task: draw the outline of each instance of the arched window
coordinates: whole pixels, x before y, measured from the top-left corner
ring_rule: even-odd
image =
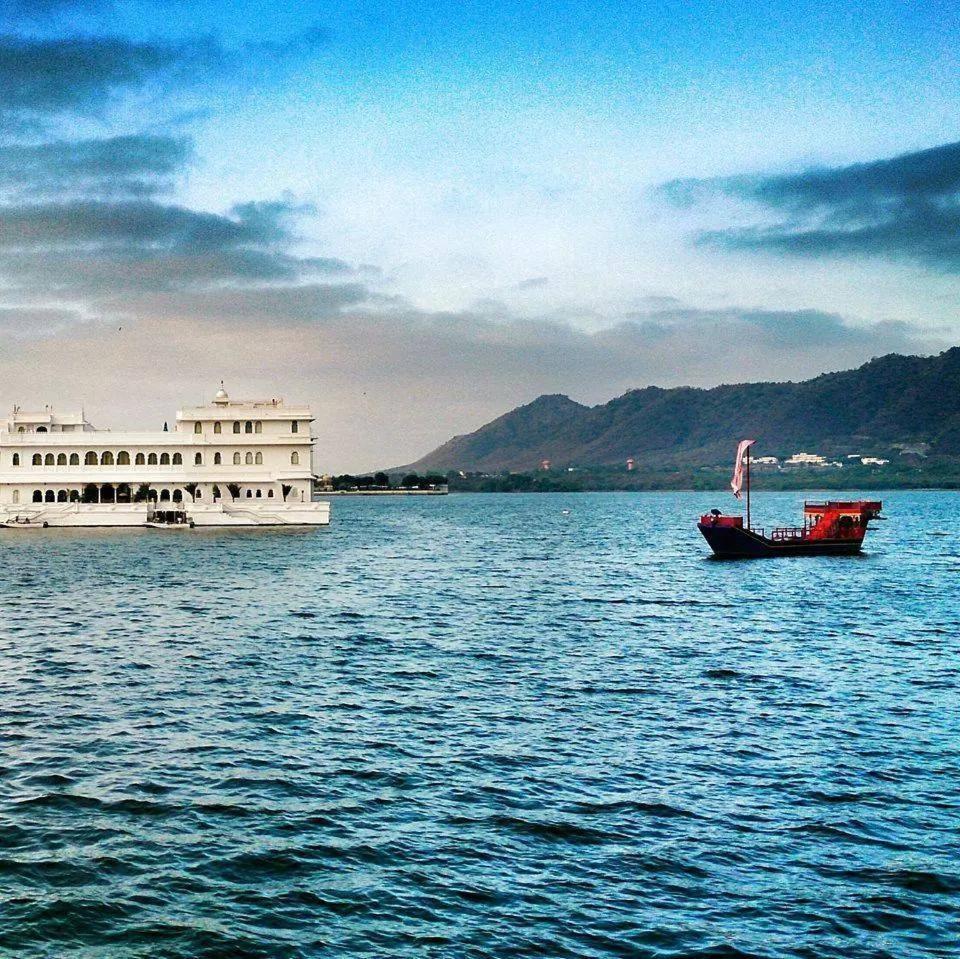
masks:
[[[52,503],[56,501],[56,496],[54,490],[47,490],[45,494],[45,502]]]
[[[299,455],[298,451],[292,451],[290,461],[292,465],[299,465]]]
[[[12,502],[15,504],[19,504],[20,500],[20,492],[17,488],[12,491]]]
[[[244,431],[247,435],[253,433],[253,426],[252,421],[246,421],[244,425]]]
[[[246,491],[246,497],[248,498],[252,498],[252,492],[249,488]]]
[[[238,435],[241,431],[241,426],[239,421],[233,421],[233,433]]]
[[[233,454],[233,465],[241,465],[241,455],[238,451]]]
[[[135,465],[145,465],[145,456],[141,451],[135,455]]]
[[[202,489],[198,488],[195,493],[194,498],[195,499],[201,499],[202,497]]]
[[[77,489],[72,489],[69,493],[69,502],[80,502],[80,493]]]
[[[67,456],[64,452],[57,455],[57,466],[66,466],[68,461],[67,460]]]
[[[178,452],[173,453],[172,462],[173,465],[182,465],[182,454]]]
[[[268,490],[268,498],[274,498],[274,491],[275,490],[272,489]]]
[[[197,452],[195,455],[194,464],[195,466],[199,466],[203,465],[203,458],[201,453]]]
[[[258,434],[262,433],[262,421],[256,421],[254,425],[254,432]]]
[[[22,434],[25,432],[25,428],[23,426],[19,426],[21,427],[18,427],[18,433]]]
[[[16,467],[20,465],[20,453],[14,453],[12,457],[12,465]]]
[[[35,503],[43,503],[43,493],[39,490],[34,490],[32,496],[32,501]]]
[[[44,458],[44,465],[51,466],[55,465],[55,456],[51,453],[47,453]]]
[[[245,454],[245,465],[253,465],[254,459],[253,455],[250,451]]]
[[[42,466],[42,457],[40,453],[35,453],[32,458],[32,466]]]
[[[262,498],[262,490],[257,488],[256,493],[256,498]]]
[[[173,491],[172,498],[173,502],[179,503],[183,501],[183,493],[181,489],[176,489]]]
[[[202,434],[202,424],[200,421],[196,421],[194,427],[194,434]]]
[[[92,451],[88,451],[85,455],[84,465],[97,465],[98,461],[97,453]]]
[[[158,461],[157,455],[154,451],[148,454],[148,461],[147,465],[157,465]]]
[[[262,452],[257,451],[255,455],[255,465],[263,465],[263,456]]]
[[[69,461],[69,465],[74,466],[80,464],[79,454],[75,452],[70,454]]]
[[[160,455],[159,465],[170,465],[170,454],[166,452],[162,452]]]
[[[164,488],[160,493],[159,500],[162,502],[168,502],[170,499],[170,491]]]
[[[117,458],[117,465],[130,465],[130,455],[128,451],[119,451]]]
[[[58,491],[57,496],[57,502],[66,503],[68,500],[68,494],[65,489]]]
[[[114,454],[110,451],[105,451],[101,456],[100,461],[101,465],[114,465]]]
[[[214,423],[213,434],[221,434],[222,430],[222,424],[218,421]]]
[[[291,433],[299,433],[299,422],[295,420],[291,424]]]
[[[36,430],[37,433],[46,433],[48,432],[47,428],[43,426],[39,426]]]
[[[219,451],[214,453],[214,465],[222,465],[222,456]]]

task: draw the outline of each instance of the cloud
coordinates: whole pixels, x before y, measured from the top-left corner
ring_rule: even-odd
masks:
[[[753,250],[808,256],[874,256],[915,261],[951,273],[960,272],[960,141],[877,161],[832,168],[810,169],[797,174],[672,181],[661,188],[662,194],[675,205],[689,209],[705,207],[718,198],[731,198],[744,203],[747,209],[736,211],[740,222],[700,231],[700,241],[730,249]],[[743,222],[742,217],[754,213],[753,222]]]
[[[121,200],[84,199],[0,205],[0,279],[18,295],[74,297],[85,299],[91,307],[119,293],[135,294],[163,289],[182,291],[210,285],[265,283],[301,283],[318,277],[349,279],[357,273],[348,264],[336,258],[298,257],[289,251],[296,238],[290,223],[304,211],[296,205],[282,202],[240,204],[226,214],[210,213],[148,199]]]
[[[0,36],[0,115],[26,120],[69,111],[98,115],[118,92],[142,88],[149,81],[187,66],[202,67],[219,58],[218,48],[212,43],[170,44],[139,42],[117,37],[82,36],[42,39],[7,34]]]
[[[69,141],[63,140],[27,145],[19,144],[0,147],[0,195],[19,197],[144,197],[169,191],[192,154],[192,145],[186,137],[138,134]]]
[[[530,300],[548,281],[532,272],[514,289],[530,291],[523,317],[497,300],[479,298],[467,311],[431,311],[383,290],[379,274],[305,247],[297,225],[315,211],[288,198],[204,211],[170,199],[193,157],[189,138],[129,130],[99,139],[26,139],[19,137],[7,133],[0,151],[0,329],[15,346],[0,353],[0,379],[7,399],[72,406],[84,403],[106,426],[144,426],[169,418],[178,404],[225,376],[234,395],[274,394],[280,383],[291,398],[315,403],[321,437],[320,468],[355,469],[411,461],[454,434],[471,429],[540,393],[569,392],[592,403],[647,383],[706,385],[729,380],[796,378],[856,364],[874,355],[892,351],[927,352],[941,347],[897,323],[861,324],[821,311],[698,310],[670,297],[647,298],[633,314],[530,317]],[[45,122],[68,114],[102,116],[134,95],[172,92],[216,76],[243,77],[312,50],[325,38],[316,30],[279,43],[265,41],[227,52],[216,42],[153,44],[113,38],[30,39],[0,35],[0,124]],[[781,197],[770,183],[762,198],[733,195],[792,219],[823,217],[823,206]],[[872,195],[861,201],[869,211],[882,202]]]
[[[249,330],[258,329],[270,336],[277,328],[326,323],[348,309],[368,305],[379,308],[389,304],[389,299],[378,296],[364,284],[356,282],[308,283],[285,285],[255,285],[247,287],[208,287],[204,289],[146,292],[139,296],[129,294],[112,301],[103,301],[100,307],[106,311],[124,311],[130,315],[148,318],[152,322],[189,317],[201,323],[226,322]]]
[[[85,11],[112,6],[111,0],[0,0],[0,14],[5,22],[20,20],[30,21],[46,19],[64,12],[79,9]]]
[[[897,351],[933,350],[938,340],[927,340],[906,322],[888,320],[866,324],[851,323],[839,314],[815,309],[777,310],[738,307],[715,309],[700,309],[687,307],[672,298],[662,298],[667,302],[642,313],[632,314],[629,321],[652,336],[675,339],[680,335],[691,335],[712,350],[717,343],[727,343],[744,353],[757,348],[774,351],[779,349],[849,355],[851,365],[859,362],[858,356],[880,354]]]
[[[171,417],[171,409],[224,376],[233,395],[274,395],[280,383],[288,397],[315,405],[320,439],[317,465],[323,469],[363,469],[413,460],[454,435],[468,431],[541,393],[570,392],[576,399],[596,403],[644,384],[708,386],[731,381],[800,379],[830,369],[844,369],[887,352],[937,352],[945,344],[917,336],[902,324],[859,324],[819,311],[709,310],[678,308],[640,313],[593,333],[568,324],[472,311],[442,312],[419,310],[399,299],[380,301],[360,283],[156,293],[118,298],[116,322],[82,323],[57,336],[38,335],[0,356],[0,378],[9,401],[54,402],[64,408],[85,403],[102,426],[144,427]]]
[[[100,200],[71,201],[6,206],[0,210],[0,249],[59,248],[80,244],[97,247],[121,246],[126,249],[140,245],[158,246],[180,251],[201,253],[216,250],[272,246],[284,239],[286,234],[280,222],[280,211],[252,213],[244,208],[235,208],[229,216],[192,210],[179,205],[163,205],[152,201],[138,200],[107,202]]]
[[[209,37],[186,42],[145,42],[117,36],[79,35],[41,39],[9,32],[0,35],[0,117],[5,123],[5,134],[40,125],[42,121],[61,114],[100,116],[123,95],[157,87],[168,97],[176,90],[201,84],[209,87],[219,79],[230,77],[233,85],[247,78],[261,79],[275,68],[287,66],[313,54],[327,42],[327,34],[321,27],[312,27],[283,40],[257,40],[228,49]]]
[[[73,328],[85,318],[76,310],[53,307],[16,307],[0,307],[0,335],[15,340],[24,340],[42,338]]]

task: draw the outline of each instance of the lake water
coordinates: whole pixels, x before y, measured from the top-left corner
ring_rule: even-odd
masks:
[[[394,499],[334,498],[334,526],[324,531],[0,533],[0,955],[15,957],[620,957],[922,957],[955,955],[960,939],[960,495],[900,492],[882,495],[890,521],[871,530],[864,557],[712,562],[694,524],[699,513],[732,499],[701,494],[489,495]],[[802,495],[756,495],[754,522],[795,522]]]

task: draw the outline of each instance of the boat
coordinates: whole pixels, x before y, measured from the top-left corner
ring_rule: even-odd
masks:
[[[0,523],[0,527],[24,531],[28,530],[31,531],[45,529],[50,525],[46,522],[41,522],[31,518],[17,515]]]
[[[716,508],[699,518],[698,528],[717,558],[756,558],[807,555],[852,555],[860,552],[870,522],[880,517],[882,502],[873,500],[829,500],[821,502],[805,502],[803,510],[804,521],[802,526],[773,528],[768,531],[751,523],[750,449],[755,440],[744,440],[739,444],[731,487],[735,496],[740,499],[742,489],[746,496],[744,515],[726,515]]]
[[[190,518],[185,510],[154,510],[148,514],[148,519],[145,526],[149,528],[165,530],[188,530],[195,527],[195,522]]]

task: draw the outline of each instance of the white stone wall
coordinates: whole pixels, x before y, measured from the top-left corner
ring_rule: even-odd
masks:
[[[160,498],[165,494],[191,500],[187,485],[196,484],[198,502],[230,499],[229,485],[240,486],[240,500],[249,505],[283,501],[283,488],[288,487],[287,503],[310,502],[312,486],[310,411],[307,407],[284,407],[282,403],[232,403],[180,411],[172,431],[151,433],[96,430],[60,430],[54,418],[46,422],[46,432],[37,432],[37,422],[18,422],[16,412],[0,433],[0,504],[31,504],[38,490],[47,503],[51,492],[56,502],[81,496],[91,483],[107,501],[126,496],[134,497],[144,484]]]

